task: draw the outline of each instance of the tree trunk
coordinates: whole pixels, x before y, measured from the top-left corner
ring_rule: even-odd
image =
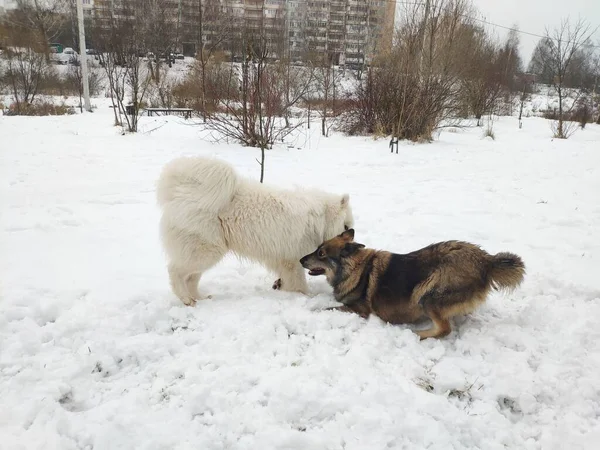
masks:
[[[263,183],[264,177],[265,157],[265,150],[264,146],[261,146],[261,160],[260,167],[261,165],[260,183]]]
[[[558,129],[557,137],[561,139],[565,137],[563,131],[563,106],[562,108],[563,97],[562,93],[561,84],[559,84],[557,91],[558,91],[559,103],[558,127]]]
[[[522,127],[522,114],[524,106],[524,100],[522,97],[520,104],[520,108],[518,122],[519,120],[519,129],[523,128]]]

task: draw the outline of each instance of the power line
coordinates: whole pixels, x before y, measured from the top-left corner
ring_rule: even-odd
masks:
[[[543,39],[549,39],[557,41],[557,39],[551,37],[546,35],[542,35],[526,31],[521,30],[513,27],[509,27],[495,23],[476,17],[471,16],[464,14],[459,14],[463,17],[480,22],[485,24],[515,32],[522,34],[531,36]],[[425,2],[408,2],[393,0],[383,0],[384,2],[389,3],[393,3],[397,5],[420,6],[425,6]],[[589,44],[588,47],[596,48],[600,49],[600,45]]]

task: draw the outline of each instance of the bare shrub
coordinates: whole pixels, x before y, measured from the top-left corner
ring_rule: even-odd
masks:
[[[311,63],[304,66],[294,66],[290,58],[288,57],[281,60],[274,66],[278,82],[280,85],[280,89],[283,94],[281,100],[281,108],[287,128],[290,126],[290,117],[292,108],[307,100],[313,90],[316,72],[315,68]]]
[[[209,129],[217,133],[217,139],[232,139],[244,145],[260,148],[261,152],[260,167],[260,182],[264,181],[265,165],[265,152],[272,147],[275,142],[279,140],[283,141],[299,124],[291,126],[286,126],[285,119],[282,115],[282,100],[285,96],[276,66],[268,63],[269,59],[269,47],[266,35],[262,34],[257,36],[250,36],[240,71],[231,63],[229,73],[229,80],[239,79],[239,93],[236,97],[233,92],[228,92],[218,100],[216,111],[207,116],[207,125]],[[234,81],[229,81],[226,86],[230,87],[235,85]]]
[[[189,107],[201,113],[204,117],[217,111],[221,102],[236,99],[239,94],[239,87],[238,77],[232,73],[232,68],[216,57],[211,61],[203,64],[200,62],[195,63],[191,70],[182,82],[178,83],[173,86],[173,95],[174,103],[179,107]]]
[[[148,68],[150,80],[148,88],[148,102],[152,108],[153,107],[171,108],[174,104],[174,96],[173,91],[174,83],[170,81],[168,76],[169,68],[169,64],[163,64],[159,61],[153,60],[148,60]]]
[[[321,120],[321,134],[327,138],[330,129],[333,124],[332,119],[336,119],[340,116],[341,110],[336,108],[340,94],[340,85],[342,74],[336,69],[330,56],[314,59],[315,69],[314,75],[316,87],[314,93],[318,102],[312,101],[313,105],[317,106],[317,110]]]
[[[50,66],[47,62],[43,53],[36,52],[32,47],[22,47],[16,50],[10,49],[5,50],[6,70],[5,79],[13,98],[14,105],[16,110],[24,109],[29,105],[33,103],[40,91],[44,78],[47,77],[50,70]]]
[[[550,124],[551,131],[554,138],[567,139],[577,130],[577,122],[568,119],[563,113],[562,117],[557,114]]]
[[[590,106],[591,102],[587,95],[582,95],[577,101],[574,106],[570,119],[578,122],[581,129],[584,129],[587,124],[592,121],[592,110]]]
[[[494,118],[493,114],[490,114],[488,118],[486,127],[484,131],[484,137],[488,137],[492,139],[493,140],[495,140],[494,123]]]
[[[78,65],[74,66],[70,66],[64,81],[65,87],[69,95],[74,95],[79,97],[79,106],[81,113],[83,110],[83,79],[81,66]],[[94,70],[89,70],[88,75],[89,95],[92,97],[99,95],[103,87],[103,78],[101,74]]]
[[[483,124],[481,119],[484,115],[495,111],[501,98],[503,89],[502,80],[502,73],[500,68],[499,53],[494,44],[488,39],[483,30],[473,28],[469,39],[464,39],[464,51],[471,56],[464,69],[461,84],[460,94],[465,104],[465,109],[476,118],[478,127]]]
[[[17,105],[16,102],[9,105],[8,111],[5,112],[6,115],[35,116],[71,115],[75,113],[73,108],[62,103],[58,105],[47,101],[35,101],[37,102],[26,104],[21,104]]]
[[[406,5],[394,44],[389,52],[381,55],[375,60],[366,77],[352,96],[355,107],[346,115],[345,128],[352,133],[373,133],[376,129],[403,139],[418,141],[431,139],[435,129],[455,117],[459,109],[458,92],[462,72],[464,68],[464,41],[473,35],[473,25],[468,18],[469,8],[465,0],[434,0],[427,3],[429,10],[420,3]]]

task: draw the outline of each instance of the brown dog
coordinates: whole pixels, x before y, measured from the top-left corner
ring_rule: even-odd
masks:
[[[397,254],[365,248],[363,244],[354,242],[354,230],[350,229],[320,245],[315,252],[303,257],[300,261],[312,276],[325,275],[334,292],[335,299],[345,305],[334,308],[328,308],[357,313],[366,319],[371,313],[392,324],[412,323],[428,316],[434,323],[430,329],[417,332],[422,340],[429,337],[442,338],[451,332],[450,317],[470,313],[483,303],[491,289],[514,289],[522,282],[526,269],[520,257],[511,253],[489,254],[475,245],[459,241],[440,242],[407,254]]]

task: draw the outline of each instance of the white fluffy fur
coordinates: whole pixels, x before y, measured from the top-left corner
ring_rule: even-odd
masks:
[[[257,261],[280,276],[282,290],[308,293],[304,271],[299,262],[301,257],[311,252],[325,240],[332,238],[354,224],[348,195],[335,195],[316,190],[282,190],[239,177],[231,166],[219,160],[196,157],[175,159],[165,166],[158,181],[157,198],[163,212],[160,227],[163,244],[169,259],[168,270],[173,291],[186,305],[192,305],[199,299],[198,284],[201,274],[217,264],[229,250],[241,257]]]

